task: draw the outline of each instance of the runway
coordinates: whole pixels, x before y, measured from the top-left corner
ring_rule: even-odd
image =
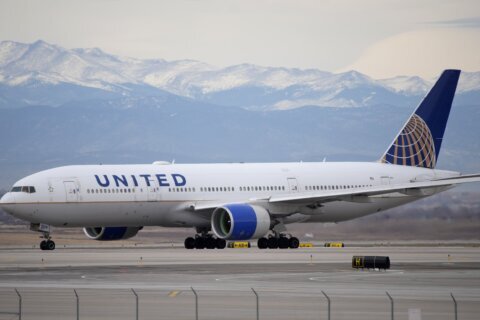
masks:
[[[327,301],[322,291],[332,300],[332,319],[357,319],[388,318],[390,310],[390,301],[384,292],[388,291],[395,301],[395,319],[453,319],[454,306],[450,292],[457,299],[460,319],[477,319],[480,312],[480,247],[383,247],[327,248],[320,247],[290,250],[227,249],[223,250],[186,250],[177,246],[159,246],[144,248],[60,248],[52,252],[35,249],[0,249],[0,319],[8,319],[15,311],[17,298],[13,288],[17,288],[24,297],[23,312],[35,318],[73,317],[75,312],[74,288],[81,299],[83,318],[131,319],[135,310],[134,290],[139,296],[142,319],[158,318],[181,319],[192,319],[195,313],[193,287],[199,298],[200,319],[224,319],[227,311],[229,319],[255,319],[255,297],[252,288],[259,294],[261,319],[327,319]],[[387,271],[351,269],[352,255],[388,255],[393,266]],[[44,307],[44,301],[51,301],[49,309]],[[55,297],[54,302],[47,297]]]

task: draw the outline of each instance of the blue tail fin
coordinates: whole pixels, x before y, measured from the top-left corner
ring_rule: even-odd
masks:
[[[460,74],[460,70],[445,70],[430,91],[423,100],[409,119],[406,124],[382,157],[380,161],[385,163],[430,168],[435,168],[452,103]]]

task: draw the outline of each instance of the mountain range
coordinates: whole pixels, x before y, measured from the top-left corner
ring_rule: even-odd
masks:
[[[330,107],[360,107],[380,105],[407,105],[425,94],[436,79],[400,76],[394,78],[377,80],[355,71],[336,74],[319,70],[270,67],[242,64],[221,68],[192,60],[167,61],[160,59],[145,60],[115,56],[104,52],[100,49],[66,49],[40,40],[30,44],[7,41],[0,42],[0,108],[11,108],[35,105],[60,106],[69,102],[97,99],[127,98],[174,95],[187,99],[225,106],[232,106],[255,110],[283,110],[307,106]],[[464,104],[475,104],[480,96],[480,72],[463,72],[459,83],[457,100]]]
[[[374,161],[379,158],[400,128],[435,80],[401,76],[389,79],[376,80],[355,71],[336,74],[324,71],[266,67],[244,64],[222,68],[191,60],[167,61],[159,59],[145,60],[115,56],[98,49],[66,49],[41,41],[27,44],[3,40],[0,44],[0,188],[6,190],[21,177],[40,170],[62,165],[96,163],[150,163],[157,160],[175,160],[179,162],[219,162],[328,161]],[[480,72],[463,72],[438,161],[439,168],[480,173],[480,102]]]

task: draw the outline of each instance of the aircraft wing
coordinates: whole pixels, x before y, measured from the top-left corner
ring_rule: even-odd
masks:
[[[327,192],[306,192],[276,196],[270,198],[269,203],[278,203],[282,202],[287,203],[320,202],[325,202],[339,200],[349,201],[368,202],[368,197],[386,194],[397,193],[402,193],[406,195],[421,196],[430,195],[429,189],[440,187],[450,186],[463,183],[480,182],[480,174],[473,174],[469,175],[463,175],[440,179],[424,181],[417,181],[400,184],[394,184],[370,187],[365,188],[332,190]]]
[[[472,174],[453,177],[424,181],[416,181],[407,183],[386,185],[371,187],[351,189],[347,189],[331,190],[327,192],[323,191],[304,192],[275,196],[266,198],[250,199],[243,202],[250,203],[259,202],[300,204],[301,203],[320,203],[332,201],[369,202],[369,197],[386,194],[397,193],[413,196],[424,196],[431,195],[434,188],[441,187],[452,186],[458,184],[476,182],[480,182],[480,174]],[[228,204],[220,202],[212,202],[198,202],[190,204],[189,207],[192,211],[201,212],[206,216],[210,215],[215,208]]]

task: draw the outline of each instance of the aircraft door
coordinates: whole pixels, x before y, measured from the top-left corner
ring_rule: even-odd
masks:
[[[63,181],[66,194],[66,202],[78,202],[78,196],[79,194],[77,186],[75,182],[76,181]]]
[[[380,178],[382,186],[383,185],[389,185],[390,183],[391,177],[389,176],[381,176]]]
[[[288,181],[289,191],[293,193],[299,192],[298,183],[296,178],[288,178],[287,181]]]

